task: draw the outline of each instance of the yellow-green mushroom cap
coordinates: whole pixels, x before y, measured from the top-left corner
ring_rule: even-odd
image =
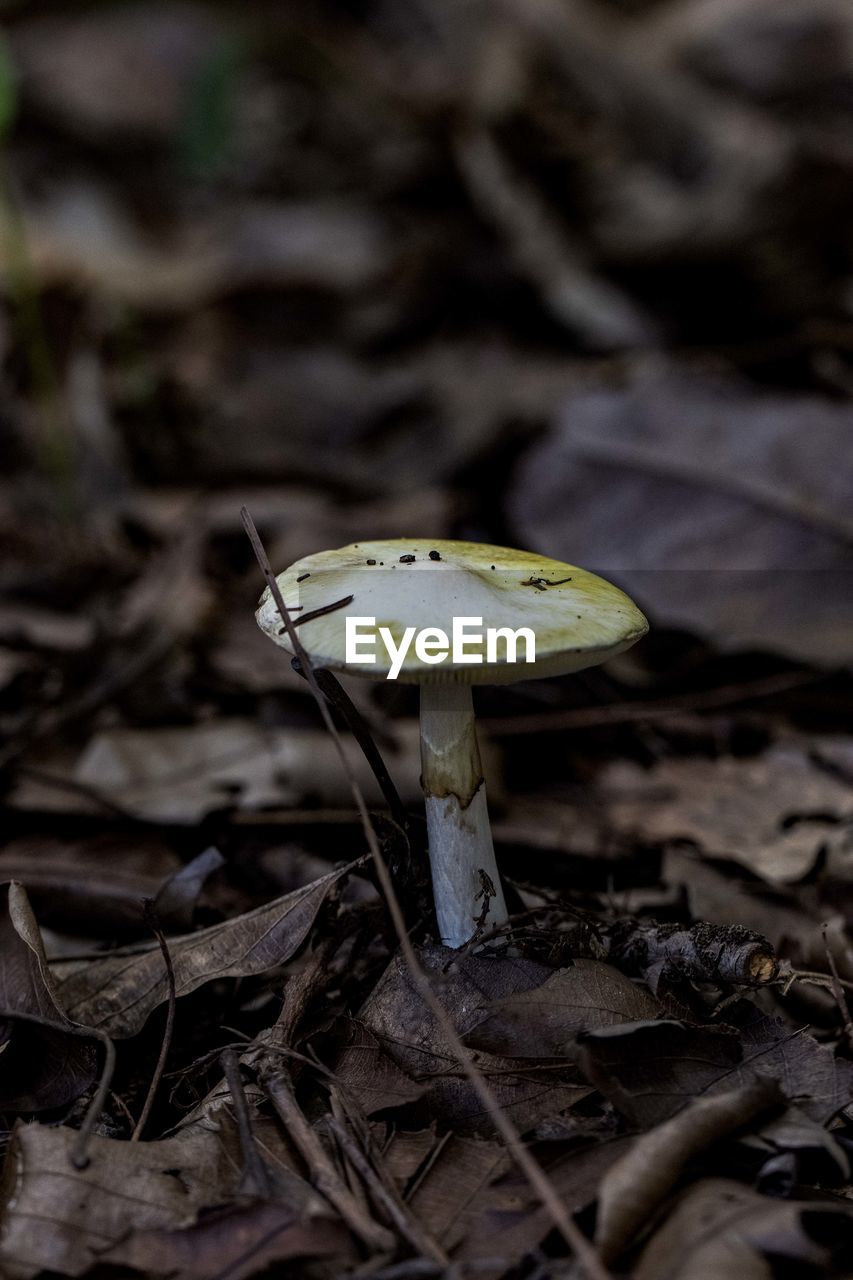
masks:
[[[501,684],[576,671],[600,663],[634,644],[649,628],[645,617],[624,592],[592,572],[544,556],[498,546],[451,540],[397,539],[357,543],[303,557],[278,576],[277,582],[302,642],[315,667],[347,672],[375,680],[388,678],[392,662],[378,628],[386,627],[398,647],[407,628],[440,629],[451,637],[454,618],[482,618],[482,627],[469,626],[468,633],[482,632],[482,641],[465,643],[465,654],[482,657],[482,662],[455,663],[451,652],[443,661],[430,664],[419,659],[411,642],[397,677],[403,683],[464,682],[474,684]],[[531,629],[535,636],[535,664],[525,662],[525,642],[518,643],[516,662],[508,661],[506,643],[498,639],[496,660],[487,661],[487,629]],[[256,616],[260,628],[287,651],[293,650],[269,588],[262,597]],[[361,637],[375,636],[375,643],[363,642],[362,651],[374,653],[375,662],[347,661],[347,618],[375,618],[375,626],[359,624]]]

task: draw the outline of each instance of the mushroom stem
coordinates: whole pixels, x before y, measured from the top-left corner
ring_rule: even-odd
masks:
[[[507,920],[507,910],[495,859],[470,686],[463,682],[422,684],[420,722],[422,782],[425,798],[430,863],[439,932],[444,945],[456,948],[468,942],[479,927],[493,928]]]

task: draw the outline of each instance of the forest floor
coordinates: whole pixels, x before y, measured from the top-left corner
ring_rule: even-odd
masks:
[[[793,5],[802,21],[762,26],[761,4],[631,3],[384,6],[192,5],[11,5],[0,54],[3,237],[0,746],[0,1107],[6,1151],[0,1201],[0,1271],[21,1280],[37,1276],[308,1277],[702,1280],[853,1275],[853,719],[850,458],[853,321],[850,312],[850,15],[845,4]],[[395,785],[392,806],[337,710],[346,769],[307,686],[253,621],[264,582],[239,518],[248,505],[277,571],[304,554],[375,536],[456,537],[524,547],[613,572],[651,616],[650,636],[604,668],[477,693],[495,843],[511,910],[511,926],[482,949],[438,946],[425,852],[415,689],[349,680],[346,688]],[[353,797],[353,778],[372,816],[366,830]]]

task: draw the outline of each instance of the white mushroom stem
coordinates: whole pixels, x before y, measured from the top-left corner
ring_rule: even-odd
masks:
[[[421,687],[420,721],[422,782],[425,798],[430,863],[437,920],[442,943],[455,948],[464,945],[480,927],[489,929],[507,921],[507,911],[494,853],[483,775],[475,726],[471,688],[467,683],[424,683]]]

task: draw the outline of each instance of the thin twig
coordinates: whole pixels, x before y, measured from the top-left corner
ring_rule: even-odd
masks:
[[[80,1038],[99,1040],[104,1047],[104,1062],[98,1087],[88,1108],[71,1149],[70,1158],[73,1167],[79,1170],[85,1169],[89,1163],[87,1148],[94,1127],[103,1109],[109,1092],[116,1061],[115,1048],[112,1039],[103,1031],[69,1022],[61,1022],[36,1014],[0,1007],[0,1020],[17,1020]]]
[[[845,985],[839,974],[835,958],[829,945],[827,937],[827,927],[825,923],[822,927],[822,934],[826,956],[832,979],[831,988],[835,999],[843,1019],[843,1029],[849,1045],[853,1046],[853,1020],[845,989]]]
[[[347,606],[353,601],[353,595],[350,595],[305,613],[297,619],[293,620],[293,625],[298,626],[338,610]]]
[[[256,1147],[238,1059],[234,1050],[228,1047],[220,1054],[220,1062],[232,1100],[244,1166],[241,1187],[264,1200],[271,1199],[272,1192],[268,1170]]]
[[[176,1007],[176,985],[174,969],[168,944],[155,916],[153,900],[146,898],[144,902],[144,912],[146,921],[154,934],[160,947],[164,960],[168,985],[168,1000],[166,1020],[159,1056],[149,1087],[144,1105],[130,1139],[133,1143],[140,1139],[148,1121],[163,1074],[170,1049],[173,1035]]]
[[[318,669],[314,674],[318,685],[327,699],[340,713],[367,760],[397,825],[405,832],[409,823],[409,816],[363,716],[332,672]],[[291,664],[296,673],[306,678],[298,659],[294,658]]]
[[[72,778],[63,777],[30,765],[18,766],[18,776],[32,779],[46,788],[63,791],[90,801],[104,809],[112,817],[131,822],[137,820],[136,815],[100,792],[97,787]]]
[[[287,1073],[283,1072],[266,1075],[262,1081],[264,1089],[283,1123],[288,1134],[308,1166],[312,1184],[337,1211],[351,1231],[370,1249],[377,1249],[383,1253],[393,1252],[395,1242],[392,1234],[369,1216],[340,1176],[319,1137],[306,1119],[299,1106]]]
[[[770,697],[825,680],[828,673],[811,671],[790,672],[714,689],[644,701],[626,701],[603,705],[507,717],[483,719],[481,723],[492,734],[499,736],[512,736],[569,729],[573,730],[670,718],[684,712],[712,710]]]
[[[551,904],[543,904],[511,915],[502,923],[476,933],[451,956],[442,968],[442,973],[446,974],[455,963],[465,958],[473,951],[487,942],[504,937],[509,942],[512,935],[517,932],[522,921],[555,910]]]
[[[346,1157],[364,1183],[375,1204],[387,1217],[402,1237],[421,1254],[446,1266],[449,1260],[447,1255],[432,1237],[421,1225],[403,1201],[386,1187],[366,1156],[342,1121],[335,1117],[329,1119],[329,1125]]]
[[[833,986],[833,978],[829,975],[814,971],[799,970],[792,968],[789,972],[783,973],[777,981],[783,983],[783,995],[787,993],[793,983],[800,981],[804,981],[814,985],[818,985],[831,990]],[[837,981],[842,988],[853,991],[853,982],[838,976]]]
[[[303,666],[325,725],[332,736],[360,817],[382,891],[410,973],[417,990],[439,1023],[463,1070],[519,1168],[539,1198],[553,1223],[577,1258],[590,1280],[609,1280],[609,1273],[589,1240],[577,1226],[544,1171],[523,1143],[515,1127],[500,1106],[462,1041],[419,963],[408,935],[404,917],[380,849],[362,792],[351,770],[343,744],[315,676],[310,658],[298,637],[251,516],[245,506],[241,511],[241,518],[270,591],[284,622],[293,651]]]

